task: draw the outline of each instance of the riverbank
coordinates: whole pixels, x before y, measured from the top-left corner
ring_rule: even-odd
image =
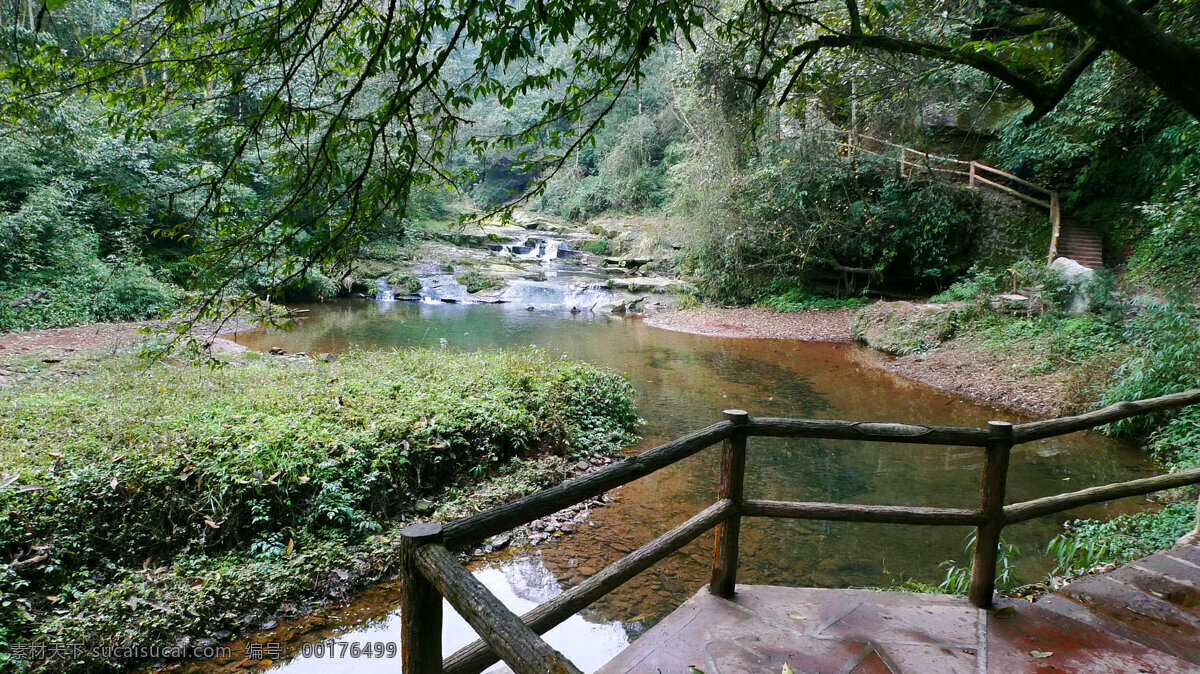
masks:
[[[1039,373],[1034,366],[1041,357],[1017,345],[1000,350],[968,337],[945,342],[934,348],[919,353],[895,357],[865,348],[855,356],[857,361],[950,394],[1000,407],[1047,417],[1073,411],[1064,408],[1070,381],[1064,372]],[[816,310],[784,313],[761,307],[703,308],[661,313],[644,319],[648,325],[673,331],[717,337],[782,339],[842,343],[855,341],[849,324],[857,309]]]
[[[264,356],[256,353],[224,357],[225,366],[212,370],[169,361],[146,365],[128,354],[92,358],[89,372],[68,378],[31,378],[0,390],[0,552],[0,595],[0,654],[21,643],[136,644],[189,653],[203,651],[235,634],[295,616],[387,577],[396,554],[397,529],[414,518],[462,516],[469,508],[490,507],[589,469],[632,441],[635,419],[628,381],[613,372],[527,349],[468,354],[431,350],[351,353],[327,359]],[[64,660],[60,652],[44,663],[19,662],[0,655],[0,668],[30,666],[41,671],[101,669],[131,664],[116,655]]]
[[[130,321],[114,323],[98,323],[50,329],[0,333],[0,386],[10,385],[34,376],[46,376],[57,378],[76,376],[92,370],[101,359],[110,358],[144,344],[151,339],[154,330],[167,328],[166,321]],[[227,320],[197,322],[189,333],[213,353],[235,354],[246,352],[246,348],[227,338],[236,332],[253,327],[249,317],[241,316]]]

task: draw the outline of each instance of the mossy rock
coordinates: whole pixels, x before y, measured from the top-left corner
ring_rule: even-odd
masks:
[[[460,275],[456,278],[462,286],[463,285],[467,292],[473,294],[485,290],[501,286],[499,280],[490,275],[475,271],[470,271]]]
[[[386,279],[396,295],[404,295],[415,294],[421,290],[421,281],[412,273],[405,270],[396,270],[387,275]]]
[[[873,348],[895,355],[906,355],[931,349],[953,336],[958,322],[960,303],[940,304],[918,304],[902,302],[878,302],[862,309],[852,319],[850,327],[855,339]]]

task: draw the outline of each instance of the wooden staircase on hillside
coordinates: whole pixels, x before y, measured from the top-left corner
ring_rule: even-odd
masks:
[[[1077,221],[1069,220],[1063,220],[1057,243],[1057,257],[1063,257],[1071,259],[1085,267],[1095,269],[1103,267],[1103,245],[1100,235],[1093,229]]]
[[[1047,210],[1051,232],[1047,264],[1051,264],[1058,257],[1067,257],[1088,268],[1095,269],[1103,266],[1103,252],[1101,238],[1095,230],[1079,222],[1064,222],[1061,213],[1059,193],[1013,174],[979,162],[936,155],[857,132],[838,130],[824,130],[832,136],[839,155],[848,156],[861,152],[898,162],[901,177],[909,177],[920,174],[965,182],[969,187],[985,191],[993,196],[1006,199],[1013,198]],[[898,156],[892,156],[891,151],[898,151]]]

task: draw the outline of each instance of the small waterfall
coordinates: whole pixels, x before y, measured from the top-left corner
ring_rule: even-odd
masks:
[[[376,297],[377,301],[383,301],[388,302],[395,301],[395,294],[393,290],[387,282],[385,277],[380,277],[377,281],[377,293]]]
[[[544,281],[537,281],[519,280],[514,282],[506,289],[501,298],[507,302],[523,308],[529,307],[542,308],[561,307],[566,301],[566,290],[561,284]]]
[[[559,250],[563,243],[558,241],[547,239],[541,243],[539,253],[539,258],[544,262],[557,259],[559,255]]]
[[[421,285],[420,296],[423,303],[474,303],[475,300],[458,281],[453,275],[438,275],[420,279]]]
[[[612,294],[604,283],[595,283],[580,287],[567,285],[556,281],[541,281],[519,280],[512,283],[504,292],[500,299],[516,307],[523,308],[552,309],[576,308],[587,311],[595,305],[611,298]]]

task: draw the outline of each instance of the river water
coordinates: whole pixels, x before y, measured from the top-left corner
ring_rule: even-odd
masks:
[[[659,330],[637,319],[585,312],[529,310],[514,305],[464,305],[346,300],[313,305],[290,333],[257,331],[240,334],[237,341],[259,351],[278,346],[290,352],[331,352],[420,346],[464,351],[533,345],[625,372],[637,390],[643,440],[628,452],[637,453],[719,420],[723,409],[740,408],[755,416],[786,416],[978,426],[995,419],[1026,421],[1013,414],[957,399],[868,366],[875,354],[851,345],[705,337]],[[750,438],[747,472],[748,498],[955,507],[975,506],[982,450],[863,442]],[[474,564],[473,571],[518,614],[551,597],[695,514],[715,500],[719,453],[712,449],[617,490],[618,503],[592,512],[590,525],[536,547],[506,550]],[[825,587],[887,585],[906,577],[937,583],[945,574],[938,564],[952,557],[965,564],[965,528],[746,519],[743,523],[739,582]],[[547,635],[549,642],[587,671],[599,666],[706,583],[713,540],[709,533]],[[1015,501],[1153,474],[1154,465],[1134,446],[1098,434],[1084,433],[1016,447],[1011,462],[1008,499]],[[364,592],[353,604],[253,637],[251,641],[286,641],[294,647],[324,638],[362,642],[399,641],[394,582]],[[1050,568],[1041,552],[1063,519],[1046,518],[1007,528],[1005,536],[1023,550],[1016,567],[1025,580],[1036,580]],[[296,660],[274,663],[287,672],[396,672],[397,660]],[[475,638],[447,606],[445,642],[447,653]],[[1077,510],[1069,515],[1105,517],[1143,505],[1128,502]]]

